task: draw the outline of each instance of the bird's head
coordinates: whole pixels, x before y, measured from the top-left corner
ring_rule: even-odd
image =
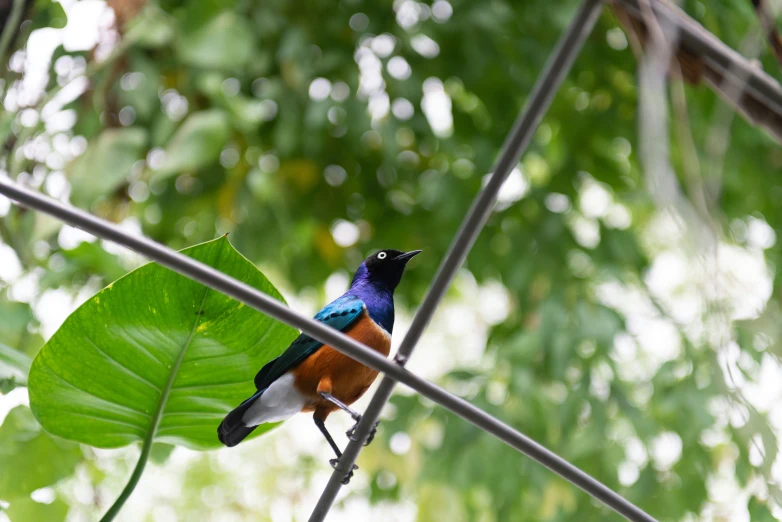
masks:
[[[400,281],[406,265],[411,259],[421,252],[421,250],[417,250],[406,252],[389,249],[385,249],[377,252],[367,258],[359,267],[353,279],[353,284],[366,282],[375,283],[382,283],[392,291],[396,288]]]

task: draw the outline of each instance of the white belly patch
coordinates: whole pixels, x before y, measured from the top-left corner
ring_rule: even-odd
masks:
[[[287,373],[270,385],[261,396],[247,411],[242,418],[246,426],[254,426],[268,422],[278,422],[289,418],[296,413],[300,412],[306,402],[305,396],[294,386],[294,377],[291,373]]]

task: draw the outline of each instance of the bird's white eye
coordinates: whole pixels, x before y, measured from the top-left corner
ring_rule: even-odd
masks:
[[[384,252],[380,252],[377,256],[377,258],[381,260],[386,258],[387,256],[388,255]]]

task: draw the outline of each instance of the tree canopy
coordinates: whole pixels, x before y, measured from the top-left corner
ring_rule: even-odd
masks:
[[[578,1],[457,0],[374,2],[361,1],[111,0],[100,2],[17,1],[8,3],[0,47],[2,173],[179,250],[224,235],[302,312],[324,304],[374,248],[424,249],[397,292],[399,332],[419,303],[557,39],[574,14]],[[520,163],[504,186],[495,209],[410,365],[556,452],[661,520],[775,520],[782,512],[778,454],[781,303],[777,270],[782,258],[775,231],[782,228],[782,158],[779,142],[729,111],[709,88],[669,81],[670,104],[661,107],[671,158],[659,157],[678,202],[660,201],[652,172],[640,153],[648,137],[639,119],[638,63],[615,16],[606,8]],[[619,519],[583,492],[430,402],[400,390],[386,409],[377,441],[364,452],[348,495],[337,508],[346,513],[392,512],[395,520],[533,520],[582,521]],[[31,360],[75,306],[143,262],[131,254],[0,198],[0,391],[0,411],[24,394]],[[326,477],[325,452],[307,448],[304,424],[291,423],[242,449],[197,454],[160,443],[151,450],[158,474],[175,482],[178,494],[139,489],[139,498],[155,501],[133,503],[119,520],[153,520],[170,515],[189,520],[305,520]],[[14,467],[14,482],[0,475],[0,507],[12,521],[98,517],[116,497],[130,473],[132,452],[95,450],[43,431],[25,406],[18,406],[0,426],[0,468]],[[782,76],[749,1],[685,0],[681,8],[727,44],[748,55],[776,79]],[[30,455],[30,466],[14,465],[18,451]]]

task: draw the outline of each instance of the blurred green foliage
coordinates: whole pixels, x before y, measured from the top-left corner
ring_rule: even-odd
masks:
[[[19,405],[10,412],[0,428],[0,464],[6,471],[0,479],[0,497],[10,502],[9,516],[14,520],[62,520],[67,512],[67,505],[61,499],[47,505],[30,500],[30,494],[39,489],[53,485],[58,481],[74,473],[76,466],[82,459],[82,453],[78,444],[53,437],[44,432],[33,416],[29,408]]]
[[[294,291],[322,295],[322,284],[333,272],[350,271],[374,247],[426,250],[399,290],[398,302],[411,308],[418,303],[555,42],[573,14],[578,2],[479,0],[369,2],[357,0],[293,2],[289,1],[136,1],[141,13],[121,28],[121,44],[100,61],[93,52],[55,50],[46,91],[51,95],[85,64],[91,82],[85,92],[55,113],[75,116],[72,129],[48,131],[44,122],[23,125],[20,113],[0,119],[10,174],[62,198],[53,180],[67,176],[71,202],[114,221],[128,223],[162,243],[178,249],[228,232],[238,250]],[[742,488],[760,476],[768,494],[749,494],[751,520],[771,519],[769,510],[782,499],[770,473],[778,444],[764,414],[748,406],[726,376],[713,345],[669,318],[645,284],[650,263],[666,247],[648,237],[661,212],[650,198],[638,159],[636,62],[610,10],[605,11],[520,164],[528,188],[522,199],[497,206],[465,266],[479,284],[499,281],[512,297],[507,319],[492,328],[482,365],[450,371],[440,383],[560,454],[663,521],[698,516],[710,500],[706,485],[727,461]],[[406,432],[412,447],[404,457],[390,453],[383,440],[368,449],[362,467],[373,479],[365,494],[374,502],[413,498],[420,520],[612,520],[617,518],[583,493],[469,425],[415,397],[397,396],[380,439]],[[778,143],[738,118],[730,126],[730,145],[719,173],[712,167],[709,143],[721,102],[703,86],[686,87],[689,127],[704,168],[703,184],[715,195],[717,235],[734,246],[751,248],[746,229],[751,219],[764,220],[774,231],[782,228],[782,185],[775,174],[782,162]],[[37,278],[37,296],[53,288],[75,293],[90,283],[108,283],[133,265],[99,243],[62,244],[60,228],[48,218],[13,206],[0,222],[0,238],[15,251],[25,274]],[[617,337],[630,335],[625,315],[599,298],[599,285],[608,281],[636,290],[658,307],[660,318],[676,325],[681,350],[646,377],[626,378],[617,351]],[[733,325],[746,380],[756,379],[758,363],[780,355],[779,274],[782,249],[778,241],[764,251],[775,289],[762,317]],[[688,13],[734,49],[759,28],[750,4],[743,0],[682,2]],[[42,345],[39,323],[46,311],[16,300],[9,284],[0,299],[0,342],[31,355]],[[587,189],[596,185],[609,196],[621,219],[585,215],[581,202]],[[447,93],[453,125],[435,133],[423,110],[435,92]],[[657,440],[672,433],[680,440],[680,457],[662,468],[650,457]],[[672,160],[687,197],[697,197],[683,167],[687,144],[673,131]],[[25,15],[39,26],[56,26],[60,17],[48,2],[37,2]],[[355,224],[358,240],[337,242],[332,231],[339,219]],[[19,89],[19,68],[4,69],[4,96]],[[763,67],[779,78],[779,65],[764,51],[760,57]],[[764,457],[751,463],[751,440],[763,440]],[[726,409],[746,412],[743,422],[726,422]],[[22,50],[31,29],[24,25],[14,47]],[[24,140],[39,140],[45,152],[38,154]],[[636,479],[619,481],[629,462]],[[585,223],[592,233],[586,239],[578,230]]]

